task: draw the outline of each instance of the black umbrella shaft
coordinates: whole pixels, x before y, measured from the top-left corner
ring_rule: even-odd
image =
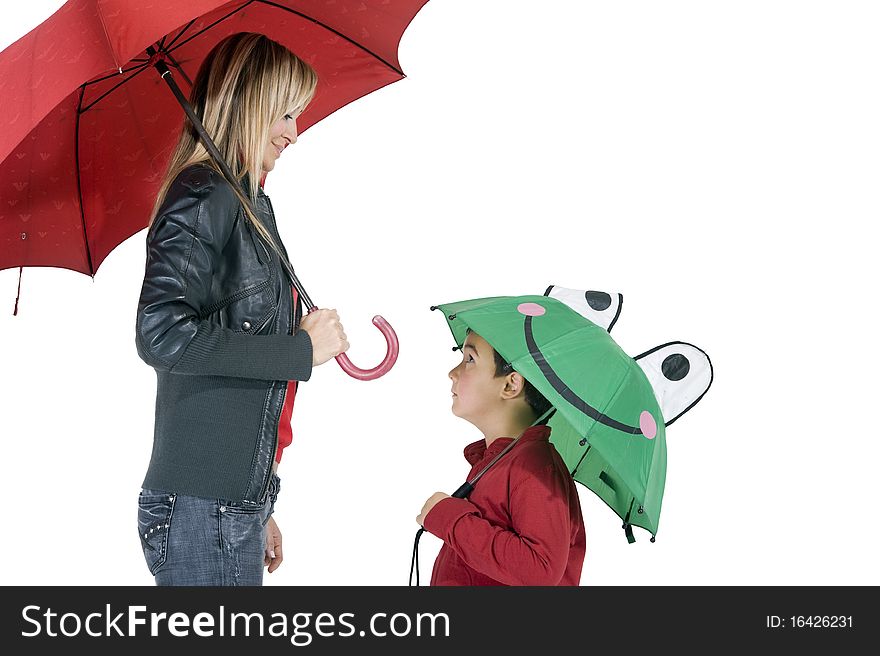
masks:
[[[209,153],[220,168],[229,183],[235,185],[235,177],[227,163],[206,131],[202,123],[194,111],[191,105],[179,88],[164,61],[160,60],[153,64],[168,85],[192,123]],[[316,307],[306,292],[287,259],[279,252],[279,258],[286,272],[306,307],[310,312]],[[156,53],[155,49],[151,46],[146,49],[147,54],[152,58]],[[249,194],[245,194],[246,202],[250,205]],[[257,212],[250,206],[255,217]]]
[[[471,480],[464,483],[454,492],[452,496],[458,498],[467,498],[478,480],[499,460],[509,451],[510,451],[526,431],[524,430],[509,444]],[[555,408],[551,406],[548,410],[532,423],[530,427],[547,422],[555,413]]]

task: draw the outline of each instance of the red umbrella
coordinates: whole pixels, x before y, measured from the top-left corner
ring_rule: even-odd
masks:
[[[175,77],[187,92],[203,59],[217,42],[238,31],[259,32],[289,48],[316,69],[320,80],[315,97],[298,122],[300,133],[346,104],[403,77],[396,50],[405,29],[427,0],[166,0],[70,0],[51,17],[0,53],[0,95],[5,101],[0,127],[0,267],[55,266],[93,275],[112,249],[145,227],[182,122],[184,96],[176,90]],[[397,337],[384,319],[373,319],[385,336],[389,351],[381,364],[368,372],[352,366],[343,353],[338,359],[349,374],[365,380],[384,374],[397,357]],[[305,302],[313,308],[294,276]]]

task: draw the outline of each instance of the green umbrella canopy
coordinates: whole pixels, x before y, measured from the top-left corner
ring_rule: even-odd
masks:
[[[575,479],[596,493],[623,519],[628,538],[632,541],[630,525],[640,526],[656,536],[662,502],[666,470],[665,425],[684,412],[670,418],[670,412],[678,412],[684,403],[700,390],[700,398],[711,381],[711,367],[689,366],[690,381],[674,381],[678,389],[660,389],[667,401],[663,409],[658,399],[654,370],[659,371],[664,382],[669,382],[669,361],[681,364],[682,355],[666,352],[691,347],[690,360],[701,366],[704,353],[695,347],[679,343],[656,348],[638,357],[654,355],[641,364],[624,352],[608,334],[619,313],[622,296],[550,287],[544,296],[490,297],[440,305],[458,347],[462,346],[469,329],[483,337],[512,367],[529,381],[558,411],[550,418],[551,440]],[[683,400],[681,393],[683,386],[689,391]],[[663,360],[657,369],[655,360],[662,356]],[[681,365],[673,374],[681,374]]]

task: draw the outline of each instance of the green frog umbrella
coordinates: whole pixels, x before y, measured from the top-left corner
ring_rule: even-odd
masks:
[[[608,334],[619,317],[623,295],[550,286],[542,296],[494,297],[462,301],[431,307],[443,311],[458,348],[462,346],[469,328],[483,337],[507,362],[549,400],[556,410],[549,420],[551,439],[575,479],[593,491],[621,517],[628,541],[634,542],[631,526],[640,526],[656,537],[667,470],[665,428],[701,400],[712,382],[712,366],[707,355],[697,347],[681,342],[669,342],[633,358],[626,354]]]

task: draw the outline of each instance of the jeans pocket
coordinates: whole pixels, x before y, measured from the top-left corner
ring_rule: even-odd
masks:
[[[165,563],[168,553],[168,536],[171,526],[174,506],[176,495],[156,490],[142,490],[138,499],[138,529],[145,559],[151,574],[155,574],[160,567]]]

